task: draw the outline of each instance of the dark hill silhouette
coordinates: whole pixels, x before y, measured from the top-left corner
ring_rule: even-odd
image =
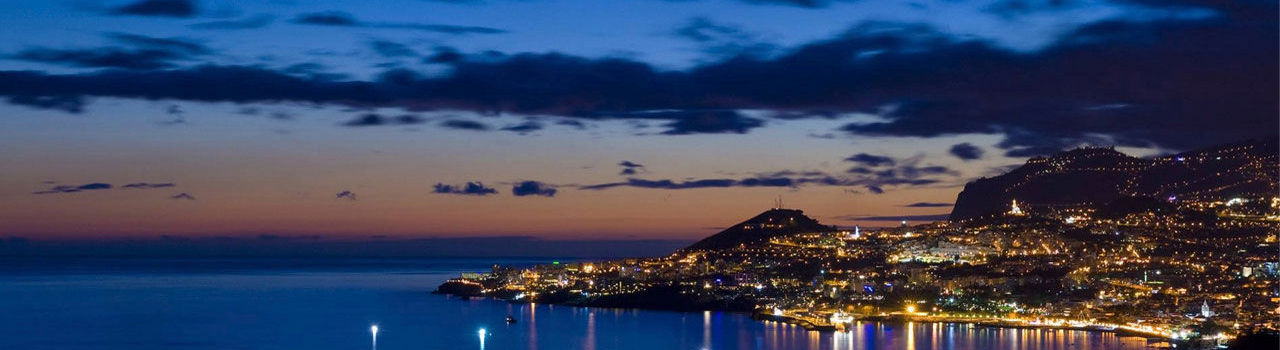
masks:
[[[835,228],[822,225],[817,221],[804,215],[801,210],[789,209],[770,209],[750,219],[732,226],[714,235],[708,237],[689,246],[685,250],[712,250],[736,247],[740,245],[763,241],[776,236],[798,233],[835,231]]]
[[[1272,138],[1217,146],[1173,155],[1146,159],[1132,157],[1108,148],[1083,148],[1059,153],[1049,157],[1037,157],[1030,159],[1023,165],[1005,174],[990,178],[982,178],[968,183],[958,196],[950,218],[956,220],[973,218],[1008,210],[1010,201],[1016,199],[1025,207],[1064,206],[1100,206],[1127,197],[1150,198],[1165,200],[1169,197],[1180,199],[1214,200],[1235,197],[1276,193],[1280,170],[1277,139]]]

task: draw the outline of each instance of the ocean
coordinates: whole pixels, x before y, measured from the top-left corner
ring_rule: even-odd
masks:
[[[453,349],[694,349],[962,349],[1143,349],[1145,340],[1101,332],[983,328],[965,324],[911,323],[901,324],[863,323],[844,333],[807,331],[799,327],[752,320],[747,315],[717,312],[675,312],[518,304],[484,299],[466,299],[429,294],[438,284],[463,272],[486,271],[492,264],[525,265],[551,262],[547,259],[486,258],[476,259],[205,259],[107,258],[0,259],[0,349],[339,349],[350,350]],[[504,322],[508,314],[518,320],[513,325]],[[376,343],[369,327],[378,325]]]

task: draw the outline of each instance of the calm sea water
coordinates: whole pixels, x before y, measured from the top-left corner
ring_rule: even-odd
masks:
[[[486,259],[361,260],[357,259],[256,259],[198,260],[126,259],[30,260],[0,260],[0,349],[373,349],[369,325],[378,324],[377,349],[800,349],[1142,349],[1145,341],[1096,332],[982,328],[958,324],[864,324],[847,333],[811,332],[796,327],[755,321],[742,314],[710,312],[687,313],[514,304],[489,300],[464,300],[428,294],[439,283],[464,271],[482,271],[492,264],[529,265],[546,260]],[[505,324],[507,314],[518,318],[517,324]],[[482,343],[477,330],[484,328],[487,334]]]

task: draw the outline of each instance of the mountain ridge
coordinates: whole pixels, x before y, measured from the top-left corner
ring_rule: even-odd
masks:
[[[970,181],[958,195],[950,216],[950,220],[963,220],[1003,212],[1014,199],[1030,207],[1100,205],[1125,197],[1195,200],[1215,200],[1250,194],[1276,193],[1280,169],[1277,162],[1278,138],[1266,138],[1213,146],[1171,155],[1148,158],[1133,157],[1109,148],[1092,147],[1069,150],[1052,155],[1031,158],[1021,166],[1002,175]]]

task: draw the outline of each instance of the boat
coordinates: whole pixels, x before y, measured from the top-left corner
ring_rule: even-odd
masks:
[[[507,324],[512,324],[517,322],[517,320],[513,317],[509,315],[508,315],[505,320]]]

